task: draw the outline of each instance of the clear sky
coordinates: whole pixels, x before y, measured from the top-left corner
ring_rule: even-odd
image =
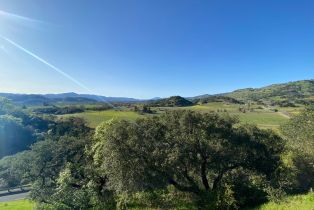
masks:
[[[314,1],[288,0],[136,0],[0,0],[0,74],[0,92],[41,93],[72,92],[101,94],[108,96],[124,96],[140,98],[163,97],[174,95],[191,96],[224,92],[247,87],[259,87],[275,83],[314,78]]]

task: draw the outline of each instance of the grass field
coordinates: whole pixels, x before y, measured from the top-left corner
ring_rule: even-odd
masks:
[[[16,200],[18,201],[4,202],[0,202],[0,210],[33,210],[34,206],[34,205],[31,201],[25,200]]]
[[[287,118],[283,116],[278,113],[260,112],[251,112],[247,113],[239,113],[235,115],[238,115],[241,122],[246,123],[252,123],[262,128],[278,128],[279,126],[287,121]]]
[[[112,118],[117,119],[134,120],[140,117],[142,117],[144,116],[131,111],[122,111],[116,110],[118,111],[112,110],[107,110],[105,111],[89,111],[81,113],[74,114],[62,115],[62,117],[71,117],[69,116],[79,117],[85,119],[86,121],[89,125],[90,126],[94,128],[98,126],[101,122],[106,121],[112,119]]]
[[[314,210],[314,193],[310,193],[306,195],[289,196],[280,203],[278,203],[270,202],[259,207],[252,209],[253,210]]]
[[[227,112],[231,115],[237,115],[242,123],[252,123],[262,128],[278,129],[280,125],[284,123],[288,120],[288,116],[286,116],[281,112],[276,112],[266,109],[257,108],[257,106],[252,106],[253,110],[249,112],[243,113],[239,111],[240,105],[234,104],[227,104],[220,102],[216,102],[203,105],[197,105],[189,107],[161,107],[151,108],[159,114],[167,110],[186,109],[196,111],[203,112],[203,113],[216,111],[223,112]],[[117,119],[134,120],[140,117],[144,117],[148,115],[141,115],[135,112],[125,109],[127,110],[117,110],[95,111],[87,111],[82,113],[72,114],[60,116],[61,117],[71,117],[69,116],[79,117],[85,119],[89,125],[94,128],[102,122],[113,118]],[[295,113],[297,111],[294,109],[285,109],[282,111],[286,112],[290,111]]]
[[[227,104],[219,102],[213,102],[215,103],[210,103],[203,105],[197,105],[189,107],[171,108],[167,108],[165,107],[161,108],[157,108],[157,110],[163,110],[182,109],[186,109],[203,112],[203,113],[217,111],[221,112],[225,112],[225,111],[231,115],[235,115],[238,116],[241,123],[250,123],[255,124],[261,128],[265,128],[278,129],[281,124],[285,123],[288,119],[288,117],[280,113],[282,112],[275,112],[268,109],[258,109],[256,105],[252,106],[253,110],[254,111],[244,113],[240,112],[239,109],[240,105],[234,104]]]
[[[253,209],[246,209],[249,210],[314,210],[314,193],[309,193],[305,195],[287,196],[282,202],[278,203],[270,202],[262,205]],[[20,200],[16,201],[6,202],[0,203],[0,210],[32,210],[34,209],[34,205],[31,201],[25,200]],[[177,209],[197,209],[192,206],[188,206],[187,208],[183,208],[183,207]],[[144,208],[142,208],[131,208],[134,210],[140,210]],[[147,209],[150,210],[155,210],[153,209]]]

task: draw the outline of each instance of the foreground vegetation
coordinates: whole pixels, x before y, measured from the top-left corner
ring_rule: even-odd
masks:
[[[272,202],[265,204],[264,204],[259,207],[253,209],[256,210],[312,210],[314,207],[314,193],[310,193],[306,195],[303,195],[291,196],[285,197],[282,201],[275,203],[277,202]]]
[[[270,206],[281,200],[287,195],[306,193],[314,186],[314,157],[313,150],[314,109],[309,107],[290,119],[283,116],[280,112],[254,104],[227,104],[223,102],[214,102],[186,107],[140,107],[136,110],[132,110],[132,106],[126,109],[94,111],[90,110],[60,117],[54,115],[31,113],[13,105],[8,100],[2,100],[1,104],[2,135],[0,141],[4,146],[9,141],[15,140],[14,145],[19,145],[8,156],[7,150],[2,150],[4,158],[0,159],[0,187],[13,187],[26,184],[33,185],[30,197],[36,204],[37,209],[172,209],[226,209],[253,208],[269,201]],[[276,132],[249,124],[240,116],[240,122],[235,113],[246,116],[268,114],[281,120],[280,132]],[[94,129],[87,125],[83,119],[73,117],[89,114],[90,119],[95,121],[99,111],[103,113],[98,121],[107,120]],[[16,139],[16,133],[21,131],[29,133]],[[60,108],[43,110],[42,111],[60,111]],[[273,119],[267,119],[271,122],[277,122]],[[112,118],[113,113],[118,117]],[[251,119],[259,119],[255,116]]]
[[[15,200],[17,201],[5,202],[0,202],[0,210],[33,210],[35,205],[34,204],[33,202],[26,200]]]
[[[305,195],[301,195],[289,196],[285,197],[279,202],[269,202],[265,204],[263,204],[257,207],[253,208],[245,209],[248,210],[312,210],[314,206],[314,195],[313,193],[309,193]],[[0,203],[0,210],[34,210],[35,208],[34,209],[35,204],[33,202],[25,200],[18,200],[20,201],[15,201]],[[176,209],[179,209],[184,210],[182,209],[190,210],[197,209],[197,207],[193,205],[189,204],[185,202],[179,203],[181,202],[177,202],[177,206]],[[135,203],[134,207],[129,208],[133,210],[138,210],[142,209],[138,203],[137,207]],[[146,208],[146,210],[154,210],[153,208],[151,209]]]

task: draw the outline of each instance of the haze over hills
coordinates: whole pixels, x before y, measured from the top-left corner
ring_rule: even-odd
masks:
[[[79,104],[88,103],[107,102],[111,103],[120,102],[135,102],[154,101],[151,105],[158,104],[170,104],[174,106],[187,106],[192,104],[188,101],[196,103],[200,102],[205,103],[217,101],[224,101],[232,103],[241,103],[249,101],[255,101],[270,104],[289,104],[293,103],[310,104],[314,104],[314,79],[310,80],[303,80],[279,84],[275,84],[260,88],[248,88],[236,90],[232,92],[212,95],[207,94],[191,97],[185,97],[184,102],[182,97],[178,98],[172,97],[165,99],[157,97],[147,100],[124,97],[110,97],[88,94],[78,94],[73,92],[56,94],[24,94],[0,93],[0,96],[5,97],[13,101],[14,103],[24,105],[41,105],[47,103],[68,103]]]

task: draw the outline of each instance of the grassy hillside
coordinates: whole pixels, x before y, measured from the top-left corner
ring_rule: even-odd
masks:
[[[266,87],[260,88],[249,88],[237,90],[229,93],[221,94],[225,96],[231,97],[238,100],[245,101],[251,100],[256,101],[261,101],[271,103],[281,102],[304,103],[314,103],[314,80],[303,80],[301,81],[291,82],[287,83],[271,85]],[[289,106],[289,104],[286,105]]]

